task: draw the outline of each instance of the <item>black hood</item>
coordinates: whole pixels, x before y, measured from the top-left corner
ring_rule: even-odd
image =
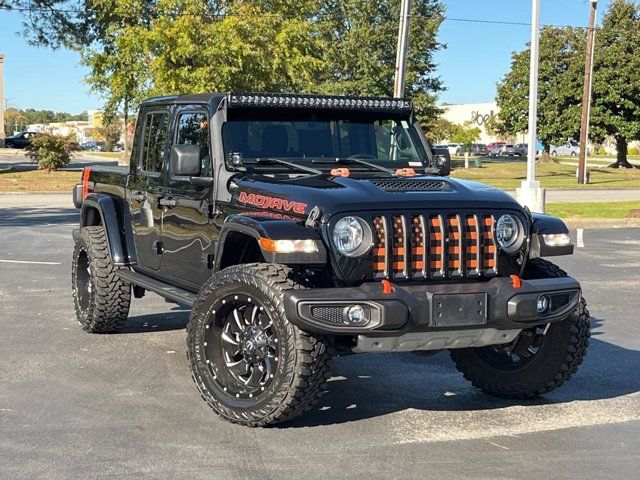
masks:
[[[322,221],[326,222],[333,214],[357,211],[370,211],[418,209],[479,208],[493,208],[522,210],[522,208],[511,196],[500,190],[481,183],[465,180],[431,176],[359,178],[324,175],[304,176],[295,178],[246,174],[232,179],[230,190],[235,203],[276,213],[305,217],[315,206],[319,207],[323,215]]]

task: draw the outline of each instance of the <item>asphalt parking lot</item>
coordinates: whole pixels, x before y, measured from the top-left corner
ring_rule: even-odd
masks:
[[[152,294],[134,302],[125,332],[112,335],[85,335],[75,320],[70,290],[71,234],[78,211],[42,196],[27,199],[0,197],[0,479],[213,478],[222,479],[405,478],[454,478],[491,479],[638,478],[640,452],[640,229],[584,230],[584,246],[573,256],[557,261],[582,282],[592,316],[593,336],[588,357],[571,383],[537,401],[509,402],[490,398],[472,388],[454,368],[445,351],[427,359],[409,354],[363,355],[336,359],[333,377],[319,409],[277,428],[249,429],[225,423],[213,415],[193,386],[185,356],[185,325],[189,313]]]

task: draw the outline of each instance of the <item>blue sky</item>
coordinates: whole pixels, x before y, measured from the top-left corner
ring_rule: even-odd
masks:
[[[99,108],[103,102],[96,95],[91,93],[83,80],[87,72],[79,63],[78,54],[64,50],[54,51],[47,49],[32,47],[18,34],[21,30],[20,14],[0,10],[0,52],[5,53],[5,96],[11,106],[40,108],[77,113],[87,109]],[[492,101],[495,95],[495,83],[508,70],[511,53],[524,47],[530,36],[530,27],[458,22],[451,20],[443,24],[440,31],[440,40],[448,45],[447,49],[437,54],[438,72],[448,89],[441,96],[441,101],[449,103],[466,103]],[[521,22],[531,22],[531,0],[445,0],[448,17]],[[541,22],[564,25],[586,25],[588,17],[588,0],[541,0]],[[609,0],[605,0],[599,7],[601,12]]]

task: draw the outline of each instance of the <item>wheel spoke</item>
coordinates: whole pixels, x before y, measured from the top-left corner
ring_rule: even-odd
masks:
[[[227,332],[223,332],[221,335],[222,340],[232,345],[237,346],[239,345],[239,341],[236,340],[227,334]]]
[[[240,313],[239,313],[238,309],[233,309],[233,314],[236,324],[241,332],[244,332],[246,326],[244,324],[240,317]]]
[[[243,359],[235,362],[225,362],[227,367],[230,371],[233,374],[237,377],[248,374],[249,368],[249,364]]]
[[[251,387],[257,387],[259,384],[264,374],[258,367],[259,366],[254,365],[251,374],[245,382],[244,382],[246,386]]]

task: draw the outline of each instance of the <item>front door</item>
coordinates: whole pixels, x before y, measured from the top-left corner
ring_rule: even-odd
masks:
[[[164,248],[162,264],[162,276],[175,278],[177,283],[194,290],[204,283],[212,273],[213,259],[213,249],[212,242],[214,235],[211,219],[212,197],[212,187],[196,186],[186,177],[173,175],[169,162],[167,188],[163,197],[171,204],[164,209],[162,240]],[[176,112],[172,137],[172,144],[186,144],[200,146],[201,176],[212,177],[210,130],[206,109],[197,105],[183,106]]]
[[[141,112],[136,131],[136,141],[132,153],[132,168],[128,184],[128,195],[133,227],[137,259],[137,265],[143,269],[158,271],[161,265],[162,251],[161,237],[162,233],[162,211],[158,203],[159,197],[163,194],[164,188],[162,174],[164,160],[167,154],[169,111],[165,109]]]

